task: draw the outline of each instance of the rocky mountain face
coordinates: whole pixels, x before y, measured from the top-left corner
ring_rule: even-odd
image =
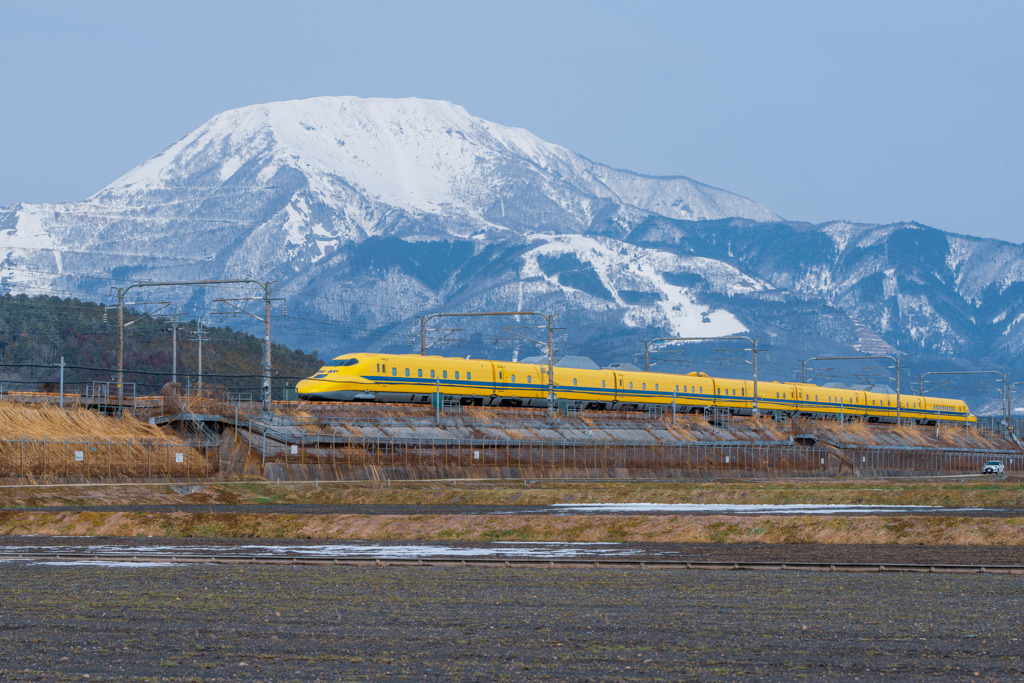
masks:
[[[0,279],[6,291],[104,296],[113,283],[233,278],[275,279],[292,317],[310,325],[279,325],[279,341],[328,352],[361,347],[407,348],[415,316],[422,313],[536,309],[560,314],[561,347],[605,361],[629,359],[644,338],[751,334],[776,349],[777,376],[791,380],[793,358],[858,353],[899,354],[942,368],[990,365],[1024,370],[1024,246],[956,235],[912,223],[887,225],[811,224],[787,221],[748,199],[681,177],[652,177],[609,168],[523,131],[479,119],[448,102],[327,97],[246,107],[222,113],[83,202],[48,205],[21,204],[0,209]],[[458,321],[464,346],[506,357],[522,334],[502,328],[522,323],[479,319]],[[332,328],[331,336],[313,335],[314,323]],[[509,337],[495,351],[492,336]]]

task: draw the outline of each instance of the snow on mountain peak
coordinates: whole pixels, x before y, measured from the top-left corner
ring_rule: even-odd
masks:
[[[563,147],[544,141],[524,129],[504,126],[471,115],[462,107],[446,101],[413,98],[397,99],[345,97],[321,97],[248,106],[219,114],[176,143],[104,188],[93,197],[101,199],[152,191],[188,188],[215,192],[218,186],[235,182],[265,186],[284,168],[296,169],[306,176],[310,190],[335,209],[350,201],[353,189],[373,201],[414,213],[452,212],[475,217],[483,224],[496,199],[529,186],[538,188],[562,209],[584,221],[592,217],[595,201],[606,200],[673,218],[696,219],[740,216],[760,220],[778,220],[778,216],[753,201],[679,177],[655,178],[617,170],[592,162]]]

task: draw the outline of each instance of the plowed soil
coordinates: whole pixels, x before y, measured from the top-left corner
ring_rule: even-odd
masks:
[[[889,678],[897,680],[1019,680],[1024,674],[1024,650],[1019,641],[1022,577],[982,575],[841,575],[810,573],[605,570],[531,570],[315,567],[181,567],[29,566],[7,564],[0,588],[0,678],[7,680],[615,680],[718,680],[744,676],[767,680],[848,680]]]

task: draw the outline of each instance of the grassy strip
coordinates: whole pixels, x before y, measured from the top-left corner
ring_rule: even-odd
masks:
[[[159,504],[337,504],[540,505],[558,503],[638,503],[859,504],[922,505],[965,507],[1024,508],[1024,481],[978,479],[965,480],[911,481],[873,480],[733,482],[507,482],[458,483],[446,482],[411,483],[385,482],[300,484],[275,484],[263,482],[240,482],[211,485],[188,495],[176,493],[168,486],[106,486],[75,488],[22,488],[0,489],[0,507],[16,507],[58,505]]]
[[[489,516],[431,515],[401,516],[184,513],[23,512],[0,512],[0,535],[136,536],[218,538],[295,538],[349,540],[490,541],[590,541],[698,543],[800,543],[1007,546],[1024,547],[1024,518],[901,517],[761,516],[742,517],[728,516]]]

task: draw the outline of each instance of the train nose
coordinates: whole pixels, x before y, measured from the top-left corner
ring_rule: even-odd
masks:
[[[315,389],[317,382],[307,379],[299,381],[296,385],[296,391],[300,396],[315,393]]]

